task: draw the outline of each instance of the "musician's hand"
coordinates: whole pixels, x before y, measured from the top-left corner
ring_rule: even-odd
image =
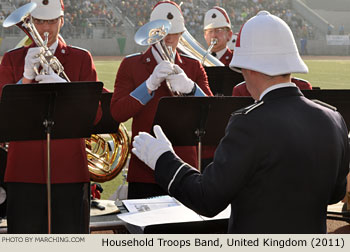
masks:
[[[154,170],[158,159],[162,154],[168,151],[174,152],[171,142],[167,138],[159,125],[155,125],[153,129],[155,134],[156,138],[145,132],[141,132],[134,138],[132,152],[141,160],[145,163],[152,169]]]
[[[40,59],[38,56],[42,49],[41,47],[32,47],[34,48],[29,48],[27,54],[25,58],[24,71],[23,76],[27,79],[32,80],[35,78],[36,74],[34,70],[34,68],[38,68],[40,64]]]
[[[184,94],[186,94],[191,93],[193,89],[195,84],[194,83],[191,79],[189,79],[185,73],[179,66],[175,64],[174,67],[176,74],[169,75],[167,78],[168,82],[169,81],[172,91],[177,92]]]
[[[173,68],[173,64],[167,61],[162,61],[162,62],[158,64],[155,68],[153,72],[150,76],[146,81],[146,85],[147,87],[150,91],[154,91],[159,88],[159,87],[166,77],[174,71]]]
[[[37,75],[34,79],[40,83],[60,83],[67,82],[67,81],[56,74],[50,67],[49,70],[49,74]]]

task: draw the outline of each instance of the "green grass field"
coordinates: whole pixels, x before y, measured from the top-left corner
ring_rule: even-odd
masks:
[[[325,89],[350,89],[350,58],[343,59],[319,59],[307,59],[305,61],[309,68],[309,74],[295,74],[294,76],[308,80],[312,85]],[[116,74],[120,61],[104,61],[95,61],[97,71],[99,80],[103,82],[105,87],[113,92],[114,83]],[[104,190],[102,194],[102,199],[108,199],[122,182],[123,177],[120,173],[116,178],[110,181],[101,184]],[[129,120],[124,124],[130,131],[131,120]]]

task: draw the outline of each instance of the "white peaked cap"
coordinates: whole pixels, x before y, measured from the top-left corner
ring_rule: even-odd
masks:
[[[298,51],[292,32],[288,25],[280,18],[265,11],[260,11],[258,14],[250,19],[242,26],[237,38],[234,50],[234,54],[230,66],[232,68],[242,68],[257,71],[268,75],[273,76],[291,73],[308,73],[308,68],[301,58]]]
[[[31,16],[38,19],[47,20],[55,19],[59,17],[64,15],[64,7],[63,0],[30,0],[38,5],[37,6],[31,13]]]
[[[170,21],[172,25],[169,34],[173,34],[178,33],[186,31],[185,30],[184,20],[182,12],[180,8],[175,2],[169,1],[161,1],[163,2],[158,2],[154,7],[151,13],[150,20],[151,21],[153,21],[159,19],[166,20]]]
[[[216,6],[213,7],[213,8],[206,12],[204,19],[204,30],[209,29],[215,28],[226,27],[231,29],[231,23],[229,17],[227,13],[223,8]]]

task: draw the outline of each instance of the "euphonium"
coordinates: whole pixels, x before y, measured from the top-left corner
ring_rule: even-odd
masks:
[[[90,176],[91,180],[98,182],[104,182],[112,179],[119,174],[126,163],[129,152],[129,138],[128,133],[124,125],[120,124],[119,128],[115,134],[95,135],[91,135],[91,139],[86,139],[86,149]],[[24,31],[27,35],[38,47],[42,48],[42,52],[38,56],[41,60],[42,69],[45,71],[50,67],[61,77],[70,82],[68,76],[64,73],[64,69],[62,65],[56,57],[52,53],[47,46],[48,36],[50,34],[44,34],[45,40],[42,39],[31,19],[30,14],[36,7],[36,3],[29,3],[17,9],[7,17],[3,24],[4,27],[9,27],[15,25]],[[40,72],[36,71],[37,74],[48,74],[44,72]],[[25,39],[20,42],[24,43]],[[20,44],[16,46],[24,46]]]
[[[184,53],[192,56],[197,59],[205,66],[224,66],[224,64],[219,60],[215,57],[210,54],[210,51],[217,41],[213,40],[212,39],[211,44],[208,49],[209,50],[205,50],[200,43],[196,41],[190,33],[186,30],[182,35],[179,40],[178,48]]]
[[[43,40],[32,21],[30,14],[36,7],[36,3],[28,3],[17,9],[9,15],[3,23],[3,27],[9,27],[15,25],[24,31],[28,36],[37,46],[41,48],[41,52],[38,56],[42,67],[42,72],[39,73],[38,69],[34,69],[37,74],[47,74],[49,67],[62,78],[69,82],[69,78],[65,73],[62,65],[57,58],[56,58],[48,47],[47,44],[49,33],[44,32],[45,40]]]
[[[158,19],[150,22],[146,24],[139,28],[135,34],[134,39],[137,44],[145,46],[152,46],[159,54],[162,59],[170,62],[174,64],[174,54],[171,47],[167,47],[163,39],[166,37],[171,27],[171,23],[167,20]],[[180,96],[180,93],[173,93],[170,83],[166,79],[166,83],[170,92],[173,96],[175,95]]]
[[[90,177],[91,180],[97,182],[103,182],[108,181],[112,179],[119,174],[125,165],[130,151],[129,147],[130,141],[129,136],[127,130],[123,124],[120,124],[118,132],[114,134],[97,135],[93,135],[88,139],[85,140]]]

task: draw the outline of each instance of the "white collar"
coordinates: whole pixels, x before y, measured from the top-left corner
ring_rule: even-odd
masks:
[[[49,48],[52,53],[55,54],[55,52],[58,46],[58,40],[56,40]]]
[[[263,100],[261,99],[269,92],[276,89],[287,87],[296,87],[296,85],[294,83],[290,82],[286,83],[282,83],[273,85],[264,90],[260,96],[259,100]]]
[[[218,59],[222,59],[221,58],[226,52],[228,48],[227,47],[223,49],[217,52],[216,51],[216,56],[214,56]]]

